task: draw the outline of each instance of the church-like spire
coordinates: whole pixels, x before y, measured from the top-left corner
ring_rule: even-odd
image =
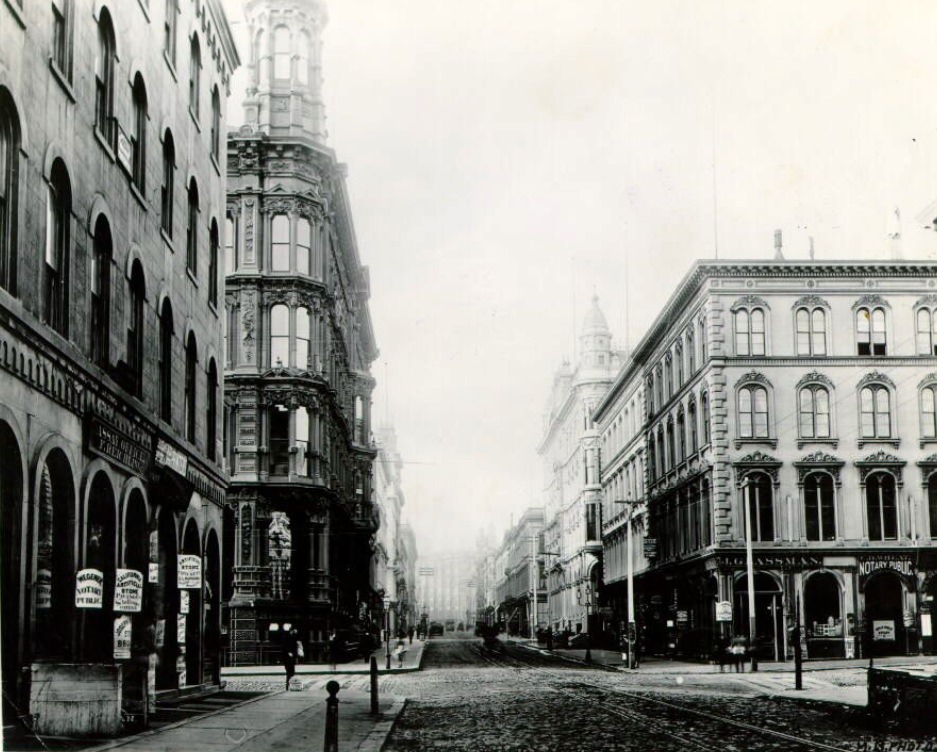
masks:
[[[245,16],[250,37],[250,80],[244,102],[245,122],[260,131],[272,135],[305,135],[324,145],[327,137],[324,101],[322,95],[322,31],[329,18],[324,0],[249,0],[245,7]]]
[[[579,351],[579,363],[585,366],[607,366],[611,353],[611,333],[604,315],[598,303],[598,296],[593,294],[591,306],[584,318],[579,337],[580,344]]]

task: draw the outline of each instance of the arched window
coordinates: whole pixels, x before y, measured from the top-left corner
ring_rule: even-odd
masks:
[[[164,300],[160,316],[159,353],[159,361],[158,365],[159,377],[160,414],[162,420],[168,423],[171,422],[172,410],[172,340],[174,328],[172,308],[168,298]]]
[[[274,78],[280,80],[288,80],[291,75],[291,45],[290,32],[286,26],[278,26],[274,32]]]
[[[185,427],[187,440],[194,443],[196,431],[196,398],[197,348],[194,333],[190,332],[187,339],[185,355]]]
[[[932,310],[928,308],[919,308],[916,315],[916,329],[917,355],[937,355],[937,309]]]
[[[804,482],[805,531],[807,540],[812,541],[831,541],[836,539],[836,524],[835,501],[833,481],[829,474],[821,472],[809,473]]]
[[[674,386],[673,379],[674,375],[672,358],[669,352],[665,358],[664,365],[665,391],[664,400],[668,400],[674,395]]]
[[[236,224],[234,219],[229,213],[225,219],[225,234],[224,238],[225,248],[225,274],[232,274],[236,269]]]
[[[700,401],[700,410],[702,421],[702,425],[703,429],[702,434],[703,444],[706,445],[711,442],[711,430],[709,406],[708,392],[703,392]]]
[[[711,490],[709,480],[705,477],[700,484],[700,493],[701,513],[700,517],[701,527],[701,545],[705,547],[712,543],[711,507],[712,503],[711,498]]]
[[[97,48],[95,62],[95,126],[111,149],[115,144],[114,89],[114,73],[115,39],[111,18],[109,13],[105,7],[100,13],[97,31]]]
[[[696,453],[699,447],[698,438],[697,410],[695,401],[691,399],[688,406],[687,417],[688,433],[688,437],[687,441],[689,454],[692,455]]]
[[[174,67],[176,62],[176,34],[178,7],[178,0],[166,0],[165,5],[164,32],[164,52],[168,60]]]
[[[217,441],[217,403],[218,379],[216,361],[212,358],[209,363],[206,384],[206,451],[208,459],[215,460],[217,455],[216,445]]]
[[[796,320],[797,350],[797,355],[812,355],[821,356],[827,354],[826,337],[826,314],[824,309],[820,307],[812,308],[802,307],[797,309],[795,316]]]
[[[0,86],[0,286],[12,294],[16,294],[16,242],[18,191],[18,173],[20,142],[19,126],[12,98],[7,90]]]
[[[843,627],[841,608],[842,596],[840,587],[835,575],[830,572],[818,572],[809,576],[804,585],[804,621],[808,638],[819,638],[842,637]]]
[[[675,384],[677,391],[681,388],[684,382],[684,353],[682,343],[678,342],[675,348],[674,356],[675,378]]]
[[[297,72],[296,70],[297,83],[306,86],[309,82],[309,57],[310,41],[307,33],[304,31],[299,34],[297,41]]]
[[[886,338],[885,311],[882,307],[870,308],[866,307],[861,307],[856,310],[856,321],[857,355],[871,356],[887,355]]]
[[[748,501],[750,508],[752,531],[752,540],[764,542],[773,541],[775,536],[773,489],[770,477],[763,473],[757,472],[749,475],[749,482],[747,487]]]
[[[747,309],[741,308],[735,312],[734,320],[735,324],[736,356],[765,356],[765,318],[764,311],[760,308]]]
[[[705,318],[700,318],[698,323],[699,331],[700,362],[701,366],[707,362],[708,358],[708,351],[707,328]]]
[[[273,216],[271,223],[271,271],[288,271],[290,267],[290,223],[286,214],[278,214]]]
[[[830,405],[829,394],[826,388],[816,385],[810,385],[801,389],[799,393],[799,417],[800,437],[806,439],[815,439],[829,438],[831,434]]]
[[[270,367],[289,367],[289,323],[290,313],[287,305],[279,304],[273,306],[270,310]]]
[[[665,401],[664,390],[664,385],[663,366],[659,363],[656,370],[655,384],[656,388],[655,399],[655,403],[658,410],[660,410],[663,406]]]
[[[305,371],[309,367],[310,345],[310,313],[308,308],[301,307],[296,310],[296,335],[295,358],[295,367]]]
[[[648,444],[648,467],[652,477],[656,477],[658,475],[657,470],[657,456],[655,443],[652,439]]]
[[[860,396],[861,438],[890,438],[892,434],[891,428],[890,395],[886,386],[875,384],[862,388]]]
[[[296,467],[295,471],[297,475],[305,477],[309,475],[310,466],[309,459],[310,431],[309,408],[300,407],[296,409],[296,430],[295,428],[297,450],[296,455]]]
[[[95,224],[91,265],[91,356],[93,361],[99,365],[106,368],[109,362],[110,310],[110,271],[112,255],[112,239],[109,224],[104,215],[99,215]]]
[[[191,112],[197,120],[199,116],[200,94],[200,75],[201,63],[200,48],[198,37],[193,34],[191,42],[189,89],[189,107]]]
[[[161,188],[161,226],[166,235],[171,238],[173,233],[173,213],[174,191],[175,156],[174,142],[171,132],[167,129],[164,134],[162,168],[163,176]]]
[[[68,307],[70,240],[71,194],[70,179],[64,163],[61,159],[56,159],[53,164],[47,190],[47,201],[44,300],[43,301],[45,321],[56,331],[64,336],[68,336]]]
[[[209,268],[208,272],[209,278],[208,300],[212,305],[217,307],[218,301],[218,266],[219,242],[217,222],[213,219],[210,229]]]
[[[142,194],[145,190],[146,151],[147,94],[142,76],[138,73],[135,77],[132,91],[133,107],[133,133],[132,138],[133,164],[133,181]]]
[[[193,276],[197,276],[198,236],[197,228],[198,224],[199,202],[199,194],[196,181],[193,176],[190,181],[188,192],[187,233],[186,241],[187,253],[187,267]]]
[[[686,435],[686,419],[682,408],[678,413],[676,424],[676,441],[677,443],[675,464],[681,463],[687,458]]]
[[[656,410],[655,399],[655,378],[653,373],[648,376],[646,387],[646,394],[648,410],[649,415],[654,415]]]
[[[58,70],[67,81],[72,82],[72,50],[73,46],[72,39],[73,34],[74,0],[53,0],[52,4],[53,16],[53,52],[52,56],[53,62]]]
[[[688,377],[693,375],[696,371],[696,360],[695,343],[692,328],[686,332],[686,339],[687,371]]]
[[[132,393],[138,398],[142,396],[143,357],[144,327],[145,281],[143,270],[139,261],[135,261],[132,268],[130,284],[130,302],[128,340],[128,362],[133,379]]]
[[[667,423],[666,430],[666,469],[670,470],[674,468],[677,462],[676,453],[674,422],[671,418]]]
[[[897,515],[897,500],[895,478],[888,472],[876,472],[869,475],[866,480],[866,497],[868,524],[868,534],[869,540],[890,540],[897,539],[898,532]]]
[[[657,474],[659,478],[667,472],[666,459],[666,455],[664,445],[664,432],[659,428],[657,435]]]
[[[743,438],[765,438],[769,437],[768,403],[767,392],[765,387],[750,385],[739,389],[738,396],[739,435]]]
[[[211,152],[216,161],[220,161],[221,127],[221,104],[220,97],[217,85],[212,88],[211,104],[212,108],[211,133]]]
[[[311,233],[311,228],[309,220],[304,218],[300,218],[297,224],[296,247],[296,268],[299,273],[306,274],[311,274],[310,263]]]
[[[921,412],[922,434],[923,438],[937,438],[937,385],[931,384],[921,389]]]

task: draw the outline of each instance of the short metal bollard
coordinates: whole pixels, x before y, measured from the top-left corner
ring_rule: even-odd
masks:
[[[327,683],[326,689],[330,696],[326,699],[327,708],[326,716],[324,748],[324,752],[338,752],[338,701],[337,694],[341,688],[337,681],[332,680]]]
[[[378,669],[376,659],[373,655],[370,659],[370,689],[371,715],[378,715],[379,711]]]

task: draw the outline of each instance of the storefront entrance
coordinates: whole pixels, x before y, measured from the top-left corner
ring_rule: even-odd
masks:
[[[779,583],[771,575],[758,571],[754,576],[755,604],[755,631],[754,648],[755,654],[760,660],[777,661],[785,659],[784,613],[782,594]],[[745,573],[735,579],[734,618],[733,624],[734,634],[747,637],[749,632],[748,589],[748,579]]]
[[[904,624],[903,587],[899,575],[891,571],[883,570],[871,574],[866,581],[864,589],[866,630],[866,637],[871,640],[871,651],[874,656],[902,655],[907,653],[907,631]]]

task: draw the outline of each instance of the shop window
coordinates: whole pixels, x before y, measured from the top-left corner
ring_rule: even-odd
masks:
[[[930,534],[931,539],[937,539],[937,472],[932,472],[928,479],[927,485]]]
[[[284,476],[288,474],[289,470],[289,411],[287,407],[278,404],[269,411],[269,471],[271,475]]]
[[[800,436],[804,439],[824,439],[831,437],[830,403],[829,394],[825,387],[812,385],[801,389],[799,393],[799,418]]]
[[[810,541],[833,541],[836,537],[836,521],[834,487],[832,478],[827,473],[812,473],[804,480],[804,494],[806,538]]]
[[[891,427],[890,398],[889,390],[884,385],[872,385],[862,389],[860,393],[860,421],[862,438],[890,438],[892,434]]]
[[[797,309],[795,316],[796,322],[796,342],[798,355],[806,355],[823,356],[827,354],[826,335],[827,328],[826,323],[826,313],[823,308],[819,307],[811,309],[802,307]]]
[[[804,585],[804,619],[807,639],[843,638],[843,626],[841,610],[842,595],[836,576],[829,572],[819,572],[809,576]]]
[[[866,499],[869,540],[877,541],[897,539],[898,534],[897,515],[897,496],[894,476],[885,472],[877,472],[868,476],[866,480]]]
[[[290,267],[290,230],[288,217],[284,214],[278,214],[273,216],[271,223],[271,271],[288,271]]]
[[[883,356],[887,354],[886,339],[886,329],[885,310],[881,307],[870,308],[866,307],[861,307],[856,310],[856,322],[857,354],[861,356]]]

